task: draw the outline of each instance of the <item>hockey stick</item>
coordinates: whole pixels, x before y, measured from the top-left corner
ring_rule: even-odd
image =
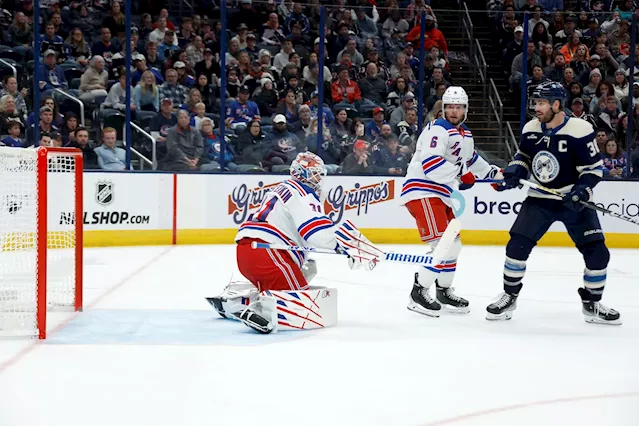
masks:
[[[383,252],[385,258],[379,258],[375,261],[382,261],[407,264],[427,266],[439,265],[445,258],[461,229],[461,223],[457,218],[450,221],[435,250],[429,254],[423,255],[405,253]],[[252,249],[269,249],[289,251],[298,251],[314,253],[340,255],[349,255],[346,253],[339,253],[333,250],[313,247],[299,246],[292,246],[284,244],[276,244],[252,242]]]
[[[637,225],[639,224],[638,220],[612,211],[605,208],[599,206],[592,202],[584,201],[580,200],[579,203],[587,208],[597,211],[628,222],[633,223]],[[548,194],[554,195],[561,198],[565,198],[566,194],[564,194],[556,190],[538,185],[537,183],[522,179],[520,179],[520,183],[525,186],[529,187]],[[578,201],[577,196],[574,196],[573,201]]]

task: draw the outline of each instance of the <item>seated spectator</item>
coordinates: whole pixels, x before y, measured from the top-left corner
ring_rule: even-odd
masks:
[[[363,103],[369,104],[372,103],[376,105],[384,105],[384,101],[386,100],[387,90],[386,81],[379,77],[378,73],[378,69],[375,63],[368,63],[366,71],[366,76],[358,81],[358,85],[363,99]]]
[[[575,29],[575,18],[570,15],[565,18],[564,23],[564,28],[556,33],[553,38],[554,43],[558,44],[559,43],[566,43],[566,41],[572,37],[574,33],[578,33],[578,37],[582,37],[581,32]]]
[[[629,94],[629,85],[625,71],[621,69],[617,69],[614,74],[614,80],[613,84],[615,97],[621,102],[625,102]]]
[[[289,62],[289,56],[293,51],[293,47],[291,39],[285,39],[280,52],[275,56],[273,61],[273,65],[278,73],[282,73],[282,72],[285,67]]]
[[[407,20],[403,19],[402,14],[397,7],[390,10],[387,18],[382,25],[382,29],[381,33],[384,39],[391,38],[393,30],[397,30],[395,32],[401,35],[406,35],[409,31],[409,24]]]
[[[407,110],[414,108],[414,103],[415,99],[412,94],[408,94],[404,96],[404,97],[402,102],[400,106],[396,107],[391,114],[389,121],[389,124],[393,127],[397,126],[400,122],[405,120],[405,115]]]
[[[349,119],[347,113],[345,109],[341,109],[336,112],[335,119],[332,123],[329,128],[333,139],[335,143],[340,144],[347,141],[350,135],[351,129],[351,119]]]
[[[402,77],[398,77],[391,86],[387,98],[387,108],[392,110],[400,106],[405,95],[409,94],[413,95],[414,94],[410,91],[405,79]]]
[[[201,95],[198,90],[194,88],[188,91],[187,99],[185,103],[178,108],[183,109],[192,114],[195,112],[195,108],[197,104],[202,102]]]
[[[436,26],[434,17],[430,14],[426,14],[424,48],[428,50],[434,45],[438,47],[446,57],[448,54],[448,47],[444,35]],[[420,38],[420,15],[417,15],[415,20],[416,26],[410,30],[406,37],[407,42],[412,43],[417,50]]]
[[[182,49],[186,49],[186,46],[192,42],[196,36],[196,34],[193,29],[193,22],[191,17],[183,17],[181,27],[177,32],[176,30],[176,35],[178,39],[178,46]],[[195,62],[192,63],[195,64]]]
[[[113,43],[111,36],[111,31],[107,28],[102,27],[100,35],[100,39],[94,43],[91,47],[91,52],[93,55],[97,55],[101,56],[104,60],[107,68],[111,68],[113,56],[120,51],[120,45]]]
[[[2,146],[19,148],[23,148],[25,146],[24,142],[20,139],[21,131],[21,125],[17,122],[10,122],[7,127],[7,131],[8,135],[3,138],[0,142]]]
[[[45,133],[49,134],[51,132],[59,130],[53,123],[53,119],[54,115],[53,109],[48,106],[44,106],[40,108],[39,113],[40,118],[38,124],[40,133]],[[31,146],[35,144],[35,124],[27,128],[26,136],[27,142],[27,146]]]
[[[136,111],[151,111],[158,112],[159,108],[161,93],[160,88],[156,85],[154,75],[148,70],[143,73],[140,81],[133,91],[133,99]],[[163,99],[167,99],[164,96]]]
[[[241,86],[239,91],[237,100],[232,102],[227,109],[227,114],[226,125],[231,129],[238,129],[239,131],[246,127],[248,123],[254,120],[260,120],[260,114],[259,109],[256,103],[249,100],[249,88],[246,86]]]
[[[189,43],[185,50],[187,55],[188,62],[195,67],[197,63],[198,63],[204,60],[204,49],[205,51],[204,43],[201,36],[196,35],[191,43]]]
[[[211,85],[208,80],[206,75],[202,74],[198,76],[197,82],[194,88],[198,90],[201,96],[201,101],[205,104],[205,108],[207,113],[212,113],[217,110],[217,106],[215,103],[215,96],[214,91]]]
[[[50,49],[45,51],[43,63],[39,66],[38,77],[39,85],[41,92],[44,91],[59,89],[67,89],[68,85],[63,70],[56,64],[56,52]]]
[[[108,95],[103,104],[103,107],[119,110],[124,113],[126,106],[126,76],[124,67],[119,70],[119,80],[117,84],[113,84],[110,89]],[[130,108],[133,112],[136,110],[135,93],[135,87],[130,100]]]
[[[265,145],[266,136],[262,131],[259,120],[252,120],[247,128],[241,132],[236,141],[236,152],[238,156],[236,159],[236,163],[242,165],[261,165],[261,164],[267,153],[267,148]]]
[[[605,147],[605,152],[603,152],[603,158],[604,166],[603,170],[604,174],[604,178],[618,179],[623,177],[627,171],[627,157],[617,142],[615,137],[611,136],[607,141]]]
[[[338,79],[331,86],[332,99],[336,106],[345,107],[345,106],[359,108],[359,104],[362,102],[362,98],[360,90],[357,84],[349,78],[349,73],[348,68],[342,67],[338,75]]]
[[[24,57],[26,57],[27,52],[31,51],[33,40],[33,36],[34,32],[29,23],[29,20],[23,12],[16,12],[12,23],[8,30],[9,38],[11,41],[12,49],[18,52]]]
[[[609,133],[614,133],[617,128],[618,121],[621,115],[621,111],[618,107],[617,103],[617,99],[612,95],[608,95],[604,104],[604,108],[600,109],[600,112],[597,116],[597,124],[598,128],[603,128]]]
[[[523,52],[523,44],[524,30],[522,26],[517,26],[514,30],[513,36],[513,40],[509,41],[506,46],[503,56],[502,61],[502,66],[504,70],[508,72],[512,64],[514,57],[519,53]]]
[[[369,138],[374,139],[380,136],[382,126],[387,123],[384,116],[384,109],[380,107],[376,107],[373,111],[373,120],[368,123],[365,127],[365,133]]]
[[[191,112],[191,117],[190,126],[194,127],[196,130],[200,131],[202,122],[206,117],[206,108],[203,102],[197,102]]]
[[[563,55],[565,59],[565,63],[568,64],[573,60],[576,53],[578,47],[582,46],[579,33],[575,31],[568,40],[558,51]]]
[[[280,46],[285,39],[284,31],[282,27],[279,22],[278,14],[274,13],[270,13],[268,17],[268,21],[262,26],[262,37],[261,41],[265,44],[275,46]]]
[[[157,46],[164,41],[166,32],[169,31],[173,32],[176,28],[169,29],[167,19],[164,17],[159,17],[157,23],[156,29],[152,31],[149,35],[149,41],[154,42]],[[178,42],[177,38],[174,33],[171,42],[173,45],[178,46]]]
[[[169,128],[174,127],[177,123],[177,116],[173,112],[172,100],[168,99],[163,99],[160,104],[160,111],[157,115],[153,117],[149,125],[150,132],[157,142],[164,146]]]
[[[367,143],[363,140],[357,140],[353,146],[353,152],[346,156],[342,165],[342,172],[345,174],[369,174],[373,173],[373,163],[367,150],[368,148]]]
[[[206,117],[202,119],[200,131],[203,139],[204,157],[201,165],[200,170],[206,171],[221,170],[221,147],[219,135],[214,130],[214,126],[213,121],[209,118]],[[224,160],[225,168],[231,171],[235,171],[238,167],[234,162],[235,158],[230,146],[227,146],[224,153]]]
[[[306,150],[296,135],[288,131],[287,126],[287,121],[285,116],[281,114],[277,114],[274,118],[271,132],[267,133],[265,142],[267,149],[265,160],[269,161],[273,166],[280,165],[290,165],[298,153]]]
[[[3,79],[2,84],[2,90],[0,90],[0,96],[11,95],[16,104],[16,109],[20,114],[25,121],[27,117],[27,104],[24,99],[29,95],[29,90],[25,86],[22,90],[18,91],[18,80],[12,75],[8,75]]]
[[[124,39],[125,31],[125,16],[121,9],[121,4],[117,1],[113,1],[111,4],[111,9],[108,16],[103,20],[102,25],[103,28],[109,28],[111,33],[112,34],[121,39]]]
[[[362,54],[357,50],[357,43],[355,38],[351,38],[347,43],[346,47],[338,53],[338,58],[342,58],[345,53],[348,53],[351,62],[358,70],[362,66],[364,62],[364,58]]]
[[[52,138],[50,134],[46,132],[40,134],[39,145],[39,146],[46,147],[54,147]]]
[[[51,139],[51,146],[54,147],[58,147],[58,148],[63,146],[63,139],[61,133],[54,131],[49,134]]]
[[[164,68],[164,61],[162,57],[158,54],[158,50],[157,46],[154,42],[148,41],[145,45],[145,55],[137,54],[141,56],[140,59],[144,58],[148,67],[158,70],[158,74],[160,75],[160,81],[156,83],[161,85],[164,80],[162,77],[162,72]],[[137,55],[133,53],[133,61],[135,61]]]
[[[575,81],[575,74],[573,69],[567,66],[564,70],[563,73],[563,78],[561,82],[566,91],[569,91],[571,86]]]
[[[312,132],[311,124],[312,120],[310,107],[307,105],[301,105],[298,110],[298,120],[290,126],[292,132],[297,136],[300,141],[306,140],[307,136]]]
[[[601,60],[600,68],[603,73],[603,78],[612,77],[615,70],[619,68],[619,64],[613,57],[610,51],[605,44],[599,43],[595,45],[595,51]]]
[[[594,99],[596,98],[596,93],[599,92],[600,84],[602,81],[602,75],[599,69],[596,68],[591,70],[589,74],[588,84],[583,87],[583,95],[586,100],[590,103]]]
[[[175,69],[169,68],[165,74],[165,83],[160,86],[160,99],[168,98],[172,100],[174,108],[177,108],[185,102],[187,98],[188,88],[178,82],[178,74]]]
[[[94,55],[91,59],[90,64],[81,77],[80,88],[80,99],[86,103],[92,103],[96,97],[105,97],[109,94],[106,90],[108,79],[108,73],[105,69],[105,61],[100,55]]]
[[[77,115],[73,112],[68,112],[64,115],[63,124],[61,130],[61,134],[63,142],[62,146],[69,146],[73,141],[75,137],[75,132],[79,125],[79,121]]]
[[[380,146],[378,150],[374,151],[373,155],[374,163],[374,172],[379,174],[404,175],[406,172],[408,165],[406,156],[400,152],[398,138],[394,135],[392,135],[385,139],[384,145]]]
[[[23,116],[17,111],[14,98],[10,95],[5,95],[0,98],[0,129],[3,134],[7,132],[9,123],[18,122],[23,130],[25,126],[23,120]]]
[[[629,22],[625,20],[622,20],[619,25],[618,29],[613,31],[608,34],[608,40],[610,49],[617,55],[620,53],[620,48],[622,44],[630,44]]]
[[[58,63],[65,62],[66,56],[63,38],[55,34],[55,27],[52,22],[48,22],[45,26],[44,30],[44,34],[41,35],[40,44],[40,49],[45,52],[45,59],[48,51],[51,50],[54,54],[56,58]]]
[[[157,52],[159,57],[162,61],[166,61],[172,58],[172,55],[179,51],[180,49],[177,44],[174,44],[175,36],[172,30],[167,30],[161,42],[157,44]]]
[[[401,135],[405,132],[409,137],[414,136],[417,138],[418,134],[419,134],[417,122],[417,111],[414,107],[405,112],[405,119],[396,125],[395,129],[393,129],[393,133],[397,135]]]
[[[98,167],[103,170],[126,170],[126,153],[124,149],[116,146],[117,138],[117,132],[115,128],[107,127],[102,130],[102,144],[93,150],[97,156]]]
[[[89,63],[89,59],[91,58],[91,51],[88,43],[85,41],[83,33],[81,29],[76,27],[71,30],[69,37],[64,41],[69,52],[68,59],[72,59],[82,67],[86,67]]]
[[[313,91],[310,95],[310,101],[309,106],[311,114],[311,118],[317,118],[320,111],[320,109],[318,106],[319,99],[317,91]],[[335,118],[330,108],[325,105],[323,105],[321,109],[322,110],[323,124],[326,127],[330,125],[334,120]]]
[[[288,123],[292,124],[298,121],[298,112],[299,106],[296,102],[296,96],[293,90],[289,89],[285,94],[284,98],[278,103],[276,110],[276,114],[282,114],[286,119]]]
[[[596,123],[595,119],[592,115],[585,112],[584,109],[584,101],[581,97],[577,97],[572,100],[571,106],[571,113],[569,117],[579,118],[584,120],[590,123],[596,129]]]
[[[210,83],[217,84],[217,78],[220,73],[220,66],[218,62],[214,61],[214,57],[211,49],[207,48],[203,52],[203,60],[195,64],[194,70],[196,75],[205,75]]]
[[[594,98],[591,100],[589,108],[590,113],[594,115],[594,117],[598,117],[605,108],[605,104],[609,96],[614,96],[615,99],[613,86],[609,81],[602,81],[599,85]],[[618,110],[622,111],[622,106],[620,102],[615,98],[617,107]]]
[[[435,103],[433,107],[427,114],[426,118],[427,122],[431,122],[437,119],[442,117],[443,113],[442,109],[443,109],[442,101],[440,100]]]
[[[278,92],[274,87],[273,81],[268,78],[263,78],[259,81],[261,86],[254,93],[254,102],[258,105],[260,116],[270,116],[274,115],[278,104],[279,97]]]
[[[554,52],[554,63],[545,69],[545,76],[549,79],[556,82],[561,82],[563,78],[564,74],[565,62],[564,56],[559,52]]]
[[[155,80],[155,84],[159,86],[164,83],[164,79],[158,69],[154,68],[149,68],[143,55],[137,53],[133,53],[132,56],[133,63],[136,68],[136,71],[132,73],[131,82],[134,87],[139,83],[141,79],[143,74],[148,71],[152,74]]]
[[[588,57],[588,49],[584,44],[580,44],[576,49],[571,61],[569,62],[569,66],[573,69],[575,73],[578,78],[586,71],[590,69],[589,65],[587,61]]]
[[[312,152],[315,153],[323,159],[328,174],[334,174],[338,172],[341,155],[340,143],[336,143],[332,138],[330,130],[323,126],[323,135],[318,146],[318,118],[313,118],[310,123],[309,132],[305,137],[307,149]]]
[[[199,131],[189,125],[190,117],[187,111],[183,110],[179,110],[177,114],[177,125],[168,130],[166,139],[167,155],[164,167],[167,170],[177,171],[182,170],[196,170],[200,167],[204,151],[203,138]]]

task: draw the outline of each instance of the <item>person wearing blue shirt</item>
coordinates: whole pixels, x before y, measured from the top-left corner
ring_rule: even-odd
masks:
[[[310,96],[310,102],[309,106],[311,111],[311,117],[316,118],[319,112],[318,103],[318,91],[313,91]],[[323,123],[324,126],[329,126],[334,121],[335,117],[330,108],[324,105],[323,105],[322,109]]]
[[[174,34],[172,30],[166,30],[164,37],[163,42],[157,46],[157,50],[158,54],[162,61],[164,61],[172,56],[172,52],[178,51],[180,48],[176,45],[173,44]]]
[[[117,54],[120,50],[120,46],[112,42],[110,29],[104,26],[101,31],[100,39],[91,46],[91,53],[94,55],[98,55],[103,57],[109,69],[112,64],[113,55]]]
[[[237,129],[245,128],[247,124],[255,119],[260,120],[260,114],[259,109],[256,103],[248,100],[249,96],[249,88],[246,86],[241,86],[238,93],[238,98],[230,104],[227,110],[227,124],[232,129]]]
[[[377,138],[381,133],[381,129],[384,124],[388,124],[384,118],[384,109],[380,107],[373,108],[373,121],[370,121],[365,127],[365,135],[373,139]]]
[[[41,52],[45,52],[49,50],[53,50],[58,55],[58,59],[63,62],[66,56],[65,52],[64,41],[60,36],[56,35],[55,31],[55,27],[53,23],[50,22],[45,25],[45,33],[41,36],[40,43]]]
[[[25,146],[20,138],[21,128],[19,122],[14,121],[9,124],[7,130],[9,135],[2,139],[0,143],[8,147],[12,147],[21,148]]]
[[[39,66],[38,73],[38,78],[40,90],[42,91],[58,89],[66,89],[68,86],[63,70],[56,64],[56,52],[50,49],[45,52],[43,63]]]
[[[133,54],[132,57],[136,71],[132,75],[131,79],[132,83],[132,86],[136,86],[139,82],[142,76],[145,71],[150,71],[155,78],[155,83],[159,86],[164,83],[164,79],[161,73],[155,68],[150,68],[147,66],[146,59],[142,54]]]

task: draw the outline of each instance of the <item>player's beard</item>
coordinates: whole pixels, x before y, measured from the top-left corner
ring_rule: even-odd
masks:
[[[454,121],[452,118],[449,118],[445,116],[447,121],[448,121],[454,126],[458,126],[462,124],[464,120],[464,117],[462,117]]]
[[[541,116],[538,117],[538,120],[542,123],[548,123],[552,120],[555,115],[555,114],[551,109],[549,110]]]

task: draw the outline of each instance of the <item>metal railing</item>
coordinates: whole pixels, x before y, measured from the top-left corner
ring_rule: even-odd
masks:
[[[488,67],[480,44],[478,39],[475,39],[476,49],[474,59],[476,66],[477,72],[480,77],[482,84],[483,114],[486,115],[487,113],[487,101],[486,103],[487,95],[487,73]]]
[[[16,67],[7,61],[1,58],[0,59],[0,65],[3,65],[11,69],[13,73],[14,78],[18,79],[17,71]]]
[[[500,95],[496,87],[495,83],[493,79],[489,79],[490,85],[490,90],[488,98],[491,109],[490,113],[492,112],[497,122],[498,127],[499,131],[499,140],[500,142],[498,147],[500,156],[503,154],[503,148],[504,144],[503,139],[503,104],[501,100]]]
[[[474,43],[473,24],[465,1],[462,5],[464,12],[462,19],[463,27],[469,42],[469,60],[472,61],[474,56],[474,47],[475,47]]]
[[[83,128],[85,125],[84,103],[79,99],[73,96],[72,96],[60,89],[55,89],[54,92],[58,93],[67,98],[70,99],[78,104],[80,109],[80,123]]]
[[[517,141],[513,131],[511,123],[508,120],[506,123],[506,133],[504,143],[507,149],[510,158],[512,158],[515,154],[518,148]]]
[[[152,159],[150,160],[136,149],[132,147],[130,147],[132,153],[136,155],[140,160],[140,170],[144,170],[144,165],[145,163],[151,166],[152,170],[157,170],[157,151],[156,142],[155,138],[135,123],[131,122],[130,124],[133,130],[140,132],[143,136],[151,141],[152,153]],[[126,129],[127,123],[124,123],[123,128],[123,135],[126,135]]]

